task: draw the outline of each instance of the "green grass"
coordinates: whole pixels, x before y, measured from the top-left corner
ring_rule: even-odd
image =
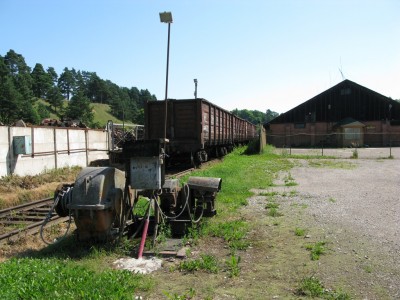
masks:
[[[113,270],[109,270],[101,272],[95,272],[67,260],[49,259],[13,259],[0,264],[0,284],[3,288],[0,289],[0,299],[99,299],[132,299],[132,295],[137,291],[145,291],[151,289],[153,284],[150,278],[139,275],[134,275],[127,271]]]
[[[93,115],[94,115],[93,123],[98,123],[101,127],[105,127],[107,123],[107,121],[111,120],[115,123],[120,123],[122,125],[123,121],[114,116],[110,113],[110,106],[107,104],[95,103],[91,103]],[[47,107],[47,111],[48,110],[50,114],[50,118],[59,120],[60,118],[54,111],[53,107],[50,106],[50,104],[42,99],[39,99],[35,102],[38,104],[40,103]],[[63,104],[64,107],[67,107],[68,103],[68,101],[64,101]],[[130,124],[132,124],[132,122],[126,122],[125,120],[125,123]]]
[[[313,244],[308,244],[304,247],[311,252],[310,253],[311,260],[319,260],[320,256],[323,254],[325,254],[326,250],[325,246],[326,242],[322,241],[320,241]]]
[[[356,164],[347,161],[325,160],[309,160],[308,163],[309,166],[317,168],[323,168],[342,169],[346,169],[348,170],[356,168]]]
[[[96,122],[100,124],[101,126],[105,126],[106,125],[108,120],[112,120],[115,123],[123,123],[123,121],[110,114],[110,107],[108,104],[92,103],[91,105],[93,108],[94,120],[95,124]],[[125,123],[129,123],[131,124],[133,122],[126,122],[125,120]]]
[[[239,256],[231,255],[230,258],[225,261],[227,268],[230,277],[234,277],[239,276],[240,272],[240,269],[239,264],[241,260],[241,257]]]
[[[294,229],[296,230],[294,231],[296,236],[304,236],[305,234],[305,229],[299,228],[298,227]]]
[[[194,259],[183,261],[179,264],[179,270],[181,271],[192,272],[202,270],[211,273],[218,273],[220,268],[219,267],[217,259],[213,256],[212,255],[208,255],[202,254],[200,259]]]
[[[331,197],[327,200],[332,203],[336,203],[336,199],[335,199],[332,197]]]
[[[271,191],[269,192],[263,192],[259,194],[260,196],[273,197],[277,195],[279,195],[279,193],[275,191]]]
[[[243,220],[231,220],[233,221],[215,222],[211,223],[206,227],[204,229],[204,233],[212,236],[219,237],[223,238],[228,244],[231,249],[236,249],[241,250],[245,249],[249,246],[249,242],[245,239],[249,228],[249,224],[248,224]]]
[[[188,288],[182,295],[175,293],[170,293],[166,291],[163,292],[167,299],[174,300],[184,300],[191,299],[196,295],[196,291],[192,288]]]
[[[301,282],[299,287],[296,292],[300,295],[312,297],[321,297],[324,293],[324,288],[321,282],[316,278],[312,276],[310,277],[304,278]]]
[[[322,299],[337,300],[349,300],[353,298],[348,294],[340,291],[330,290],[325,288],[319,279],[313,276],[311,276],[303,279],[299,285],[296,291],[298,295],[303,296],[314,298],[318,297],[318,298]]]

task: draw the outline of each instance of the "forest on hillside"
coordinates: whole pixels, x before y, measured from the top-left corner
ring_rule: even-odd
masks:
[[[51,113],[57,116],[59,120],[78,120],[90,127],[95,128],[105,126],[95,121],[91,103],[109,104],[111,114],[121,120],[138,124],[144,124],[144,106],[147,101],[153,101],[157,100],[155,95],[151,94],[147,89],[121,87],[111,81],[100,78],[95,72],[83,71],[65,67],[59,75],[53,67],[44,68],[41,63],[36,63],[33,68],[27,65],[23,56],[11,49],[4,56],[0,56],[0,124],[7,125],[12,125],[18,120],[22,120],[26,123],[37,125],[45,118],[49,118]],[[268,109],[265,113],[257,110],[235,109],[232,113],[255,124],[262,124],[271,120],[279,115],[279,114]]]
[[[64,68],[59,76],[53,67],[44,68],[41,63],[36,63],[33,69],[26,64],[24,57],[13,50],[9,50],[4,57],[0,55],[0,122],[4,124],[9,125],[20,119],[27,123],[38,124],[44,118],[48,118],[51,112],[58,116],[60,120],[67,119],[78,120],[92,127],[104,126],[104,124],[94,124],[91,103],[101,103],[110,105],[110,113],[118,118],[135,123],[143,124],[144,112],[144,102],[158,99],[146,89],[121,87],[109,80],[102,79],[94,72]],[[50,105],[45,105],[37,99],[42,99]],[[67,106],[63,105],[65,99],[69,100]]]

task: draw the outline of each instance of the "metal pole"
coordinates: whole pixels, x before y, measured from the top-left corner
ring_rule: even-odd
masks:
[[[195,87],[195,91],[194,94],[196,100],[197,98],[197,86],[198,82],[197,79],[194,79]]]
[[[169,57],[170,39],[170,24],[172,23],[168,23],[168,35],[167,54],[167,58],[166,75],[166,79],[165,98],[165,115],[164,134],[164,141],[166,145],[167,131],[167,116],[168,100],[167,102],[168,96],[168,82],[169,64]]]

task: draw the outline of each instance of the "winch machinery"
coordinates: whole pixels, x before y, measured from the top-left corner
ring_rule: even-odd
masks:
[[[199,177],[189,177],[187,183],[181,186],[178,179],[165,179],[165,140],[146,140],[142,141],[129,141],[124,144],[121,155],[125,165],[125,172],[113,167],[88,167],[83,169],[78,176],[74,184],[63,184],[58,187],[55,194],[55,209],[58,215],[73,217],[76,227],[77,236],[80,241],[93,239],[103,241],[111,240],[134,231],[139,232],[141,222],[149,225],[155,236],[158,226],[162,220],[170,225],[172,233],[176,235],[183,235],[187,227],[199,222],[202,217],[210,217],[216,214],[215,203],[216,194],[220,191],[222,182],[221,178]],[[140,196],[148,199],[154,212],[151,218],[148,212],[145,216],[138,217],[136,213],[137,206]]]

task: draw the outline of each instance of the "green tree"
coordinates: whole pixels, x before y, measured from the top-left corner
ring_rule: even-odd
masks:
[[[279,116],[279,113],[272,111],[269,109],[267,109],[266,114],[266,118],[265,122],[269,122]]]
[[[48,101],[54,108],[55,113],[57,113],[57,109],[58,111],[62,106],[62,102],[64,98],[61,92],[57,86],[52,86],[54,87],[50,88],[47,94],[47,99]]]
[[[67,99],[68,100],[70,100],[70,97],[73,91],[75,86],[74,69],[70,70],[68,68],[64,68],[63,73],[61,73],[59,78],[58,81],[58,86],[61,92]]]
[[[50,116],[50,113],[47,106],[44,104],[40,102],[37,106],[37,110],[40,120],[47,118],[51,117]]]
[[[245,109],[241,110],[235,109],[231,111],[231,113],[254,124],[263,124],[271,120],[279,115],[279,113],[277,113],[268,109],[266,113],[256,110],[249,110]]]
[[[0,120],[3,124],[10,125],[19,117],[18,113],[19,113],[21,106],[22,97],[15,87],[13,81],[11,77],[0,78]]]
[[[9,70],[9,74],[10,74],[13,80],[15,87],[22,96],[26,101],[32,101],[32,79],[30,73],[31,71],[29,66],[25,63],[25,59],[22,55],[17,53],[13,50],[9,50],[5,56],[4,61]]]
[[[58,75],[53,67],[48,67],[47,69],[47,73],[50,77],[52,81],[52,85],[55,86],[57,85],[58,79]]]
[[[45,98],[47,93],[52,86],[53,85],[52,76],[45,72],[45,71],[43,67],[40,63],[37,63],[34,68],[31,74],[32,80],[32,88],[34,96],[38,98]]]
[[[66,113],[66,117],[71,118],[69,119],[79,120],[83,123],[87,124],[88,125],[92,123],[94,117],[90,103],[90,100],[84,95],[83,91],[79,90],[78,90],[76,94],[72,97],[68,105],[68,107]]]
[[[22,119],[26,122],[30,122],[36,124],[39,122],[39,116],[33,106],[30,98],[25,98],[15,84],[22,82],[17,80],[20,79],[25,75],[24,71],[20,73],[18,64],[10,63],[11,61],[9,57],[7,66],[6,59],[0,56],[0,121],[5,124],[10,125],[18,119]],[[13,52],[11,56],[12,57],[16,54]],[[19,65],[21,62],[18,62]],[[17,77],[21,76],[21,78]]]

